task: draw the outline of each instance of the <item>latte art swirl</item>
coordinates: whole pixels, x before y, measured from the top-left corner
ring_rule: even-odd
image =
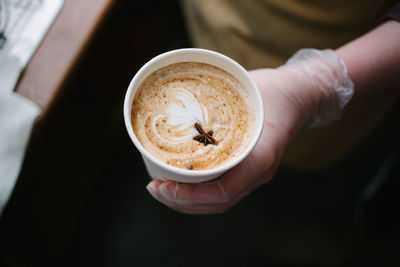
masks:
[[[136,92],[132,106],[132,125],[136,136],[143,147],[156,157],[166,163],[176,167],[197,170],[214,168],[239,155],[248,146],[254,127],[254,111],[249,103],[246,90],[238,80],[223,70],[207,64],[187,62],[167,66],[151,74],[145,79]],[[206,132],[213,131],[213,137],[218,141],[217,145],[205,145],[193,139],[198,133],[194,126],[197,122]]]

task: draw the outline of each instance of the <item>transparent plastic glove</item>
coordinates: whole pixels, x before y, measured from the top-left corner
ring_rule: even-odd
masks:
[[[332,50],[301,49],[290,58],[285,65],[279,68],[292,73],[295,75],[305,76],[304,77],[314,91],[315,96],[314,105],[311,109],[310,126],[314,127],[328,124],[340,118],[343,108],[350,100],[354,93],[354,86],[347,72],[347,68],[345,64],[337,54]]]
[[[148,184],[147,189],[157,200],[174,209],[186,213],[196,214],[217,213],[224,212],[233,206],[244,197],[259,186],[271,180],[277,169],[284,153],[300,131],[306,127],[325,124],[339,118],[344,105],[349,101],[353,93],[353,85],[347,74],[345,65],[333,51],[329,50],[320,51],[312,49],[306,49],[298,52],[284,65],[276,69],[260,69],[249,72],[257,83],[263,98],[265,111],[265,119],[263,132],[254,150],[238,165],[217,179],[209,182],[197,184],[186,184],[169,181],[154,180]]]

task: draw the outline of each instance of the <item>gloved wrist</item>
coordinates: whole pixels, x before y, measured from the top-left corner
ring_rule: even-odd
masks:
[[[354,93],[354,86],[347,72],[347,68],[345,62],[332,50],[302,49],[297,52],[288,60],[286,64],[279,68],[297,77],[303,83],[302,90],[307,90],[306,94],[309,98],[305,102],[305,106],[308,111],[308,119],[307,126],[314,127],[328,124],[340,118],[344,107],[350,100]]]

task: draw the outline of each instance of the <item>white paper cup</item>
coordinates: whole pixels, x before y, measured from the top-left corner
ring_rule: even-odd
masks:
[[[150,177],[154,179],[170,180],[187,183],[197,183],[211,180],[219,176],[239,163],[249,154],[256,144],[261,134],[264,120],[264,109],[262,99],[257,86],[247,71],[239,64],[230,58],[219,53],[203,49],[189,48],[175,50],[159,55],[148,62],[136,73],[131,82],[126,93],[124,104],[124,113],[125,125],[131,139],[141,154]],[[241,155],[215,168],[204,170],[191,170],[181,169],[167,164],[161,161],[148,152],[142,145],[137,138],[133,130],[131,122],[131,109],[133,100],[136,92],[139,86],[145,79],[149,75],[155,71],[168,65],[179,62],[196,62],[209,64],[219,68],[229,73],[238,79],[248,91],[251,102],[255,109],[256,123],[252,138],[248,146]]]

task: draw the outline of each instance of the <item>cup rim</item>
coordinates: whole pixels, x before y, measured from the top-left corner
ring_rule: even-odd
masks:
[[[169,51],[161,54],[153,58],[143,65],[134,76],[129,85],[124,100],[124,118],[125,126],[132,141],[141,154],[143,155],[156,165],[178,175],[190,176],[195,177],[206,176],[218,173],[223,173],[235,166],[248,156],[258,142],[262,132],[264,121],[264,107],[261,94],[254,80],[244,68],[238,63],[232,59],[220,53],[206,49],[196,48],[183,48]],[[223,59],[243,73],[250,83],[252,88],[246,88],[249,90],[253,90],[256,95],[256,100],[259,107],[259,113],[260,123],[257,124],[255,128],[253,138],[243,153],[233,159],[214,168],[203,170],[189,170],[178,168],[163,162],[145,149],[136,136],[131,125],[131,108],[135,93],[133,89],[137,82],[144,72],[156,62],[160,60],[181,53],[206,54]],[[197,62],[192,60],[189,62]],[[212,64],[205,62],[200,62],[203,63]]]

